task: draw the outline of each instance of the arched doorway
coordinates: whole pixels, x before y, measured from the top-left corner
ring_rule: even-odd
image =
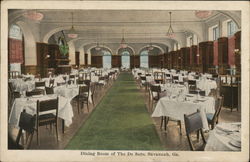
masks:
[[[121,55],[121,59],[122,67],[128,69],[130,68],[130,53],[127,51],[123,51]]]
[[[143,68],[148,68],[149,66],[148,54],[148,50],[142,50],[140,54],[140,67]]]
[[[111,68],[111,58],[112,60],[110,51],[105,50],[101,52],[103,52],[103,68]]]

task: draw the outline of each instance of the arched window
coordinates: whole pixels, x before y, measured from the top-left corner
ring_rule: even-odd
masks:
[[[9,38],[20,40],[22,40],[22,32],[19,26],[14,24],[12,25],[11,25],[9,33]]]
[[[148,51],[147,50],[143,50],[140,54],[140,67],[143,68],[148,68],[149,67],[148,58]]]
[[[130,68],[130,53],[127,51],[123,51],[122,54],[121,58],[122,66],[122,67],[126,68]]]
[[[103,50],[103,68],[111,68],[111,53],[110,52],[105,50],[104,52]]]

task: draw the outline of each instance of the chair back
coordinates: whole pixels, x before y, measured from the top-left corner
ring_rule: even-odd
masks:
[[[146,76],[140,76],[141,81],[146,81]]]
[[[200,96],[206,96],[206,92],[204,91],[199,91]]]
[[[161,92],[161,88],[160,85],[150,85],[150,89],[152,92],[156,92],[160,93]]]
[[[49,87],[53,87],[54,85],[54,79],[50,79],[49,82]]]
[[[69,74],[69,78],[70,80],[75,79],[75,75],[71,74],[70,76]]]
[[[36,88],[39,87],[45,87],[45,81],[41,81],[43,82],[35,82],[35,86]]]
[[[84,80],[78,79],[77,80],[77,84],[84,84]]]
[[[89,86],[79,86],[79,95],[87,95],[85,94],[89,95]]]
[[[19,120],[19,128],[25,130],[27,132],[32,133],[34,131],[35,125],[35,116],[34,116],[30,114],[26,113],[25,109],[24,108],[23,112],[21,112]]]
[[[216,109],[215,113],[212,120],[213,122],[217,122],[220,114],[221,110],[224,100],[224,96],[222,96],[218,97],[218,99],[216,101],[215,107]]]
[[[37,103],[37,113],[38,117],[40,112],[44,112],[52,110],[56,110],[56,117],[58,114],[58,96],[56,99],[52,99],[41,101],[38,100]]]
[[[188,80],[188,85],[189,91],[191,89],[192,90],[196,90],[196,80]]]
[[[173,76],[173,80],[175,80],[179,81],[179,76]]]
[[[18,124],[20,129],[19,129],[17,137],[15,143],[16,146],[20,149],[20,148],[23,149],[24,147],[19,145],[20,140],[23,133],[23,129],[27,134],[26,134],[27,139],[26,142],[27,140],[27,145],[26,149],[28,149],[30,145],[35,128],[35,124],[36,118],[35,114],[34,116],[25,112],[27,111],[25,109],[21,112],[19,120],[19,124]],[[30,139],[28,135],[32,136],[31,137]],[[31,140],[28,140],[29,139]]]
[[[192,142],[190,135],[191,133],[196,132],[197,132],[197,138],[199,138],[199,131],[201,134],[203,142],[203,147],[205,143],[206,145],[206,141],[203,133],[202,127],[203,128],[202,120],[200,115],[200,111],[198,109],[197,112],[193,113],[188,115],[184,114],[184,118],[186,134],[187,136],[190,148],[193,151],[195,151],[195,149]]]
[[[31,91],[26,91],[26,96],[29,97],[35,95],[43,95],[44,94],[44,90],[42,89],[35,89]]]
[[[202,121],[200,114],[200,111],[199,110],[196,112],[188,115],[184,114],[184,118],[186,133],[189,134],[202,128],[203,128]]]
[[[170,74],[166,74],[166,77],[170,78],[172,76]]]
[[[85,85],[90,86],[91,82],[91,80],[85,80],[83,81]]]
[[[54,94],[54,90],[53,87],[45,87],[45,90],[47,95],[50,94]]]

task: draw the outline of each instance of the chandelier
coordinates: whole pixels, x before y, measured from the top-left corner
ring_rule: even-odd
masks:
[[[73,25],[73,12],[71,13],[72,17],[72,25],[70,31],[69,29],[68,37],[71,38],[77,38],[78,36],[76,33],[76,32]]]
[[[124,37],[124,31],[123,29],[123,34],[122,39],[120,44],[120,48],[127,48],[128,45],[126,43]]]
[[[148,46],[147,47],[148,51],[150,51],[154,49],[154,48],[151,42],[151,36],[150,38],[150,42]]]
[[[212,11],[208,11],[205,10],[201,11],[195,11],[196,18],[197,17],[201,19],[206,18],[212,15]]]
[[[31,20],[38,21],[42,20],[44,16],[42,13],[36,11],[30,10],[32,11],[28,11],[23,14],[23,16]]]
[[[98,42],[97,43],[95,49],[95,50],[99,51],[101,48]]]
[[[173,12],[169,12],[170,18],[170,25],[166,35],[168,36],[166,37],[173,38],[175,36],[174,33],[173,28],[172,30],[171,19],[171,13]]]

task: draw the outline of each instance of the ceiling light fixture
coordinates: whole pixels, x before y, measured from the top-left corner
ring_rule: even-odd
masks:
[[[70,30],[69,31],[68,37],[71,38],[77,38],[78,37],[78,33],[77,35],[73,25],[73,12],[71,13],[72,19],[72,25]]]
[[[124,31],[123,29],[123,34],[120,45],[120,48],[127,48],[128,45],[126,43],[124,37]]]
[[[168,36],[166,37],[173,38],[175,36],[171,23],[171,16],[172,12],[169,12],[170,18],[170,25],[166,35]]]
[[[154,48],[151,42],[151,35],[150,38],[150,42],[147,48],[149,52],[150,51],[154,49]]]
[[[101,48],[98,42],[97,43],[95,49],[95,50],[99,51]]]
[[[38,21],[42,20],[44,16],[42,13],[38,12],[35,10],[30,10],[26,12],[22,15],[25,17],[31,20]]]
[[[204,10],[202,11],[198,10],[200,11],[195,11],[196,18],[197,17],[201,19],[206,18],[207,18],[212,15],[212,11]]]

